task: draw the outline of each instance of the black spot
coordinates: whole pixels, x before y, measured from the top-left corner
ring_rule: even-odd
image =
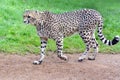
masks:
[[[41,46],[41,48],[46,48],[46,46]]]
[[[62,41],[57,41],[57,43],[60,43]]]
[[[57,53],[61,53],[62,52],[58,50]]]
[[[91,40],[95,40],[93,37]]]
[[[108,45],[110,46],[111,45],[111,41],[110,40]]]
[[[82,34],[85,35],[86,35],[86,33]]]
[[[102,27],[98,28],[101,30],[102,30]]]
[[[104,43],[105,43],[106,45],[107,41],[106,39]]]
[[[85,44],[86,43],[90,41],[84,40]]]
[[[105,38],[103,38],[99,40],[101,40],[101,41]]]
[[[47,44],[47,42],[45,41],[41,41],[41,44],[44,44],[42,43]]]
[[[91,43],[94,44],[94,42]]]
[[[57,44],[57,46],[64,46],[61,44]]]
[[[99,35],[97,36],[102,37],[104,35]]]
[[[96,46],[99,46],[97,43]]]
[[[59,51],[61,50],[62,52],[62,48],[58,48],[58,52]]]
[[[28,18],[31,18],[31,16],[28,16]]]
[[[102,34],[102,32],[100,31],[97,32],[100,34]]]

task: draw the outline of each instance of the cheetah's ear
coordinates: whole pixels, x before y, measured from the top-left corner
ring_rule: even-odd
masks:
[[[42,12],[46,15],[49,15],[50,12],[48,11],[44,11]]]
[[[29,12],[31,10],[27,9],[26,8],[25,12]]]
[[[37,10],[35,10],[35,13],[39,13],[39,11]]]
[[[29,11],[29,9],[25,9],[25,11]]]

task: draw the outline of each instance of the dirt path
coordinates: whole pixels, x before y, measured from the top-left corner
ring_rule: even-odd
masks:
[[[8,55],[0,54],[0,80],[120,80],[120,54],[113,55],[109,54],[99,54],[96,59],[97,60],[93,61],[86,60],[82,62],[77,62],[77,60],[79,56],[79,54],[72,54],[74,55],[67,54],[68,58],[69,56],[69,61],[65,62],[60,60],[60,59],[55,56],[57,55],[53,54],[53,53],[46,57],[46,58],[42,65],[33,65],[32,63],[34,60],[39,58],[39,55],[28,55],[24,56],[14,55]]]

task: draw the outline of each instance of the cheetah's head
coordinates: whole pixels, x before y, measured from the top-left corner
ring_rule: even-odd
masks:
[[[26,10],[23,15],[24,23],[29,24],[35,25],[37,23],[35,22],[39,20],[39,22],[42,21],[43,16],[44,12],[42,12],[31,10]]]

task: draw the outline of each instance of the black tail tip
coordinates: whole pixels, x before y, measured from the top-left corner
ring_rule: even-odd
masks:
[[[120,37],[119,36],[115,36],[113,40],[112,41],[112,45],[113,45],[117,44],[120,40]]]
[[[120,41],[120,36],[115,36],[114,39],[117,39],[115,40]]]

